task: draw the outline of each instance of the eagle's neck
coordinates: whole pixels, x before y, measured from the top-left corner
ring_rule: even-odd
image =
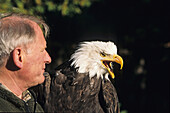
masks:
[[[91,78],[95,76],[97,76],[97,78],[101,78],[99,77],[103,78],[103,74],[104,75],[106,74],[106,70],[102,67],[101,62],[96,62],[96,58],[94,62],[93,59],[90,60],[86,60],[90,58],[85,59],[87,58],[84,59],[80,58],[83,60],[74,59],[71,64],[71,66],[74,66],[74,68],[77,68],[77,72],[80,73],[89,73],[89,77]]]

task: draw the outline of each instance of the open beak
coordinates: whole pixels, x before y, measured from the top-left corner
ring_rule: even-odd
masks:
[[[101,60],[101,61],[104,66],[109,72],[112,79],[116,78],[115,77],[113,70],[113,64],[116,63],[120,64],[120,69],[124,68],[123,67],[123,59],[118,55],[114,55],[112,56],[106,56],[105,59]]]

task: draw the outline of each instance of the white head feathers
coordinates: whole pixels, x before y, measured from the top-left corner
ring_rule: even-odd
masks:
[[[103,66],[101,62],[102,58],[100,54],[100,53],[104,52],[104,53],[112,55],[117,54],[117,49],[116,45],[112,42],[108,41],[110,42],[94,41],[90,41],[92,42],[86,42],[80,43],[79,47],[71,57],[71,59],[69,59],[74,61],[71,64],[71,66],[75,66],[73,67],[78,68],[78,72],[81,73],[87,73],[88,71],[90,78],[96,75],[98,76],[96,77],[104,77],[101,75],[107,74],[109,74],[108,73],[107,69]]]

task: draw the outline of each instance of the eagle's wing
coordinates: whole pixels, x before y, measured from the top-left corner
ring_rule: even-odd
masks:
[[[102,105],[105,112],[108,113],[120,113],[120,109],[119,104],[117,93],[115,88],[111,82],[107,80],[106,80],[102,82],[102,87],[101,87],[102,89],[104,102],[102,103],[105,105]]]
[[[45,105],[45,108],[47,112],[67,113],[67,112],[72,113],[104,113],[99,101],[98,96],[100,88],[101,80],[94,77],[90,80],[88,73],[77,73],[76,69],[75,69],[69,66],[71,65],[65,63],[65,64],[59,67],[56,71],[56,72],[55,76],[52,77],[51,86],[50,92],[48,100],[47,105]]]

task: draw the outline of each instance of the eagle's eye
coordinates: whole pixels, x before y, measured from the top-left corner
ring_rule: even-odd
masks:
[[[102,52],[100,52],[100,56],[103,57],[107,56],[106,55],[106,53]]]

